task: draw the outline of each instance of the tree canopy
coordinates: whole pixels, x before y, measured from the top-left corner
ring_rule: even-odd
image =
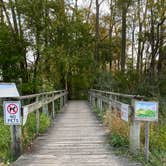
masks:
[[[107,0],[85,1],[85,6],[80,6],[79,1],[51,0],[0,0],[0,77],[2,82],[16,82],[19,86],[21,93],[24,94],[32,93],[54,89],[65,88],[69,90],[71,98],[81,98],[89,88],[95,88],[106,89],[131,93],[138,93],[151,95],[156,94],[160,96],[165,96],[166,69],[165,65],[166,61],[165,52],[166,54],[166,42],[166,5],[165,0],[140,0],[136,1],[130,0],[123,1],[117,0]],[[103,3],[107,8],[107,12],[103,12]],[[149,89],[152,94],[148,94]]]

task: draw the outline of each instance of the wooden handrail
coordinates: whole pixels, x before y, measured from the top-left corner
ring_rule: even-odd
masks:
[[[140,123],[139,121],[135,121],[133,117],[133,110],[134,106],[133,104],[135,99],[143,99],[144,97],[145,96],[135,95],[131,95],[118,93],[112,92],[103,91],[101,90],[91,89],[89,92],[89,96],[90,104],[93,106],[97,107],[100,111],[101,113],[103,110],[103,103],[106,105],[107,109],[107,110],[112,111],[112,107],[117,108],[117,110],[122,111],[123,106],[127,106],[128,110],[128,118],[130,118],[130,124],[129,122],[130,128],[130,148],[131,152],[137,153],[139,151],[140,145]],[[127,98],[131,99],[131,103],[129,104],[124,103],[115,98],[114,100],[113,96],[115,96]]]
[[[35,102],[27,105],[22,106],[23,110],[26,106],[28,108],[28,112],[30,113],[35,111],[41,108],[42,106],[52,102],[55,101],[55,100],[60,98],[68,94],[66,93],[68,92],[63,91],[59,91],[64,93],[59,94],[54,95],[56,96],[46,98],[46,99],[38,101]],[[54,92],[52,93],[48,93],[50,94],[54,94]],[[39,97],[37,96],[39,95],[35,96],[35,97]]]
[[[15,99],[19,99],[20,100],[33,98],[38,97],[44,95],[54,94],[64,92],[67,90],[56,90],[58,91],[54,91],[39,93],[38,94],[26,95],[18,97],[14,97]]]
[[[134,98],[138,99],[142,99],[146,97],[145,96],[137,95],[132,95],[119,93],[113,92],[104,91],[100,90],[92,89],[89,91],[100,93],[111,95],[119,96],[127,98],[136,99]]]
[[[35,98],[35,102],[33,99],[32,103],[27,104],[22,106],[23,116],[24,121],[23,123],[25,124],[29,113],[35,112],[36,114],[36,132],[37,136],[39,134],[40,118],[40,111],[41,107],[43,109],[43,113],[48,114],[48,104],[51,104],[51,118],[53,119],[55,116],[55,100],[60,99],[60,109],[59,107],[60,111],[65,104],[66,104],[67,100],[67,96],[68,92],[65,90],[59,90],[55,91],[47,92],[42,93],[29,95],[17,97],[15,97],[12,99],[23,100]],[[21,155],[22,149],[22,143],[21,126],[19,125],[17,126],[13,125],[12,127],[11,125],[11,145],[12,149],[11,149],[13,158],[14,157],[17,157]]]

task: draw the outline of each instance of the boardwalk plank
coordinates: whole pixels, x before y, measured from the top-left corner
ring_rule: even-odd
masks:
[[[132,166],[141,165],[136,163],[127,161],[127,159],[116,156],[111,152],[109,146],[106,141],[106,133],[101,123],[99,122],[91,111],[87,103],[83,101],[70,101],[65,110],[59,113],[52,126],[49,132],[37,138],[34,142],[32,147],[32,151],[21,156],[17,161],[12,164],[12,166],[73,166]]]

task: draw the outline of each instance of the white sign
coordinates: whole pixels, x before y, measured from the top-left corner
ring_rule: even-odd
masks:
[[[5,101],[3,102],[4,116],[4,123],[7,125],[21,125],[21,105],[20,101]]]
[[[129,106],[126,104],[121,104],[121,119],[123,119],[123,120],[128,122],[129,110]]]
[[[15,84],[16,83],[0,83],[0,98],[13,97],[19,97],[19,93]]]
[[[24,126],[27,120],[28,114],[28,107],[24,107],[23,110],[23,124]]]

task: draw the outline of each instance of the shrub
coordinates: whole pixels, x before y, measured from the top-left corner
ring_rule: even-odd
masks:
[[[36,136],[36,115],[34,113],[30,113],[32,114],[28,115],[28,118],[26,123],[24,127],[23,128],[23,147],[25,148],[30,145],[33,140]],[[48,127],[49,127],[51,122],[49,117],[48,115],[40,114],[40,124],[39,133],[44,133]]]
[[[32,113],[28,115],[27,121],[25,125],[25,127],[24,125],[22,129],[23,139],[23,148],[26,148],[32,141],[35,137],[36,135],[36,117],[34,113]]]
[[[40,126],[39,131],[40,133],[44,133],[48,128],[49,127],[51,122],[49,116],[42,114],[40,116]]]
[[[10,132],[10,127],[6,125],[4,125],[4,123],[3,118],[0,118],[0,160],[1,158],[4,162],[5,161],[9,160],[10,156],[10,145],[11,141]]]
[[[164,126],[159,126],[157,127],[153,126],[151,127],[150,138],[150,150],[153,151],[154,149],[160,151],[166,151],[166,125]]]
[[[115,147],[119,148],[120,147],[128,147],[129,143],[129,142],[128,138],[120,134],[115,132],[111,132],[110,135],[109,139],[110,138],[109,140],[111,141],[109,141],[112,146]]]

